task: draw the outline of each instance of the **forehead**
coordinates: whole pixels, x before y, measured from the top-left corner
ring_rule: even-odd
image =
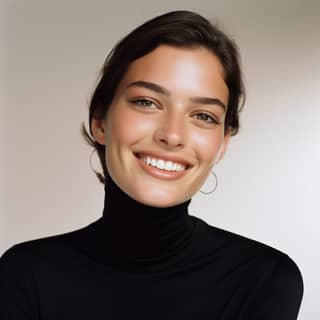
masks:
[[[160,45],[148,54],[137,59],[130,64],[127,71],[124,76],[119,85],[120,90],[126,87],[130,82],[144,80],[154,82],[166,87],[171,91],[175,92],[213,93],[219,92],[226,96],[228,89],[224,80],[224,69],[218,58],[210,51],[203,47],[183,48],[179,48],[167,45]]]

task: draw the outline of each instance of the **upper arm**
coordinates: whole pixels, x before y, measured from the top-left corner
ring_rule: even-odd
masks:
[[[292,259],[288,255],[283,254],[268,277],[265,278],[263,283],[257,290],[254,296],[248,306],[244,319],[249,320],[253,319],[266,320],[293,320],[297,319],[303,295],[304,288],[302,275],[298,267]]]
[[[38,315],[35,284],[32,269],[31,271],[30,262],[31,257],[18,245],[9,249],[0,259],[0,319],[5,320],[33,320],[38,319]]]

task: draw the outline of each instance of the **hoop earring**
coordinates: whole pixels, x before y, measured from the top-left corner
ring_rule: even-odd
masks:
[[[205,194],[209,194],[213,193],[216,189],[218,185],[218,180],[216,174],[212,171],[210,172],[214,175],[216,182],[215,186],[213,190],[209,192],[204,192],[200,190],[201,193]]]
[[[102,174],[94,169],[92,165],[92,157],[95,151],[96,153],[97,149],[93,149],[90,155],[89,160],[89,164],[91,169],[96,175],[101,176],[102,176]]]

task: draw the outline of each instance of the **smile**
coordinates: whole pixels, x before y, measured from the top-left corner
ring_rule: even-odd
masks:
[[[147,173],[153,177],[168,180],[173,180],[178,179],[184,176],[189,170],[189,166],[179,163],[156,158],[152,157],[142,154],[134,154],[137,159],[141,168]]]
[[[140,154],[137,156],[145,162],[145,163],[154,167],[168,171],[181,171],[186,170],[186,168],[187,166],[176,162],[168,161],[161,159],[159,159],[144,155]]]

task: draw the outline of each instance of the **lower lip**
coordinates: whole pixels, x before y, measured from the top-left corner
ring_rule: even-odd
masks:
[[[189,169],[188,169],[181,171],[168,171],[157,168],[150,165],[149,165],[142,160],[144,159],[137,158],[139,157],[135,155],[135,156],[139,163],[142,168],[143,169],[152,176],[156,178],[158,178],[166,180],[173,180],[178,179],[182,177],[187,173]]]

